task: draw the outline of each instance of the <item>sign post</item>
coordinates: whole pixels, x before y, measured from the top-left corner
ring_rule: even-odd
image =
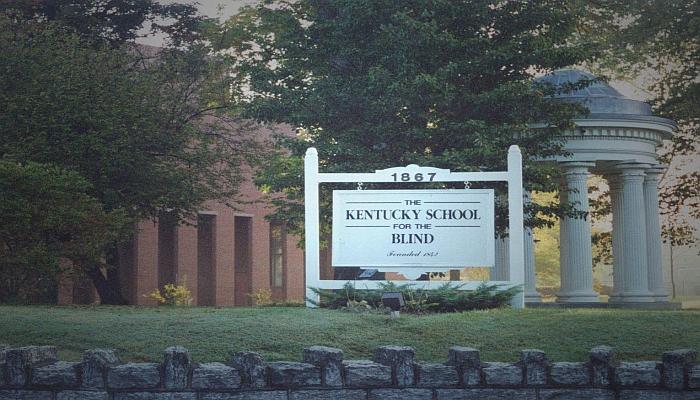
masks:
[[[382,271],[411,272],[446,271],[457,266],[494,266],[494,202],[492,189],[454,190],[378,190],[334,191],[333,240],[333,266],[364,266]],[[487,283],[522,287],[524,280],[524,264],[522,158],[519,147],[512,145],[508,153],[508,170],[503,172],[452,172],[448,170],[414,165],[378,170],[373,173],[318,173],[318,153],[315,148],[307,149],[305,160],[305,227],[306,297],[317,302],[319,297],[309,288],[330,289],[341,289],[348,281],[341,280],[320,280],[319,257],[319,184],[335,182],[386,183],[503,181],[508,185],[510,273],[508,281],[491,281]],[[437,287],[444,282],[408,280],[401,283],[418,284],[425,288]],[[524,308],[524,296],[522,291],[511,301],[514,308]],[[366,289],[377,289],[384,281],[361,281]],[[462,286],[462,290],[473,290],[480,282],[467,282]],[[307,301],[307,306],[314,305]]]

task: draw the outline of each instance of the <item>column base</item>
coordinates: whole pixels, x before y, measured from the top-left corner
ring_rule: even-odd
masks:
[[[612,303],[633,303],[652,302],[656,301],[654,296],[650,293],[647,294],[643,293],[630,293],[628,294],[622,293],[618,295],[610,297],[609,302]]]
[[[598,293],[594,292],[561,292],[557,293],[557,297],[556,302],[561,303],[595,303],[599,302],[599,297]]]
[[[656,294],[653,296],[655,302],[664,303],[666,303],[670,301],[670,296],[665,294]]]
[[[657,303],[608,303],[604,302],[584,303],[567,303],[545,302],[539,303],[528,303],[526,307],[535,308],[556,308],[560,309],[571,308],[586,308],[609,309],[627,309],[650,310],[681,310],[681,303],[677,302]]]
[[[534,291],[532,292],[526,292],[525,295],[525,302],[528,303],[536,303],[541,302],[541,295],[538,291]]]

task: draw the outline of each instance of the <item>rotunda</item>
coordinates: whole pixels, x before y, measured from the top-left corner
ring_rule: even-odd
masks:
[[[555,96],[562,101],[582,103],[591,113],[574,120],[576,128],[564,133],[565,145],[568,156],[557,157],[555,161],[562,170],[562,200],[572,202],[579,211],[589,212],[587,183],[591,174],[602,175],[609,185],[612,213],[613,292],[609,302],[632,303],[667,302],[668,298],[663,280],[657,180],[665,168],[657,160],[656,149],[663,141],[671,138],[676,128],[674,121],[653,115],[650,106],[646,103],[628,98],[606,83],[597,80],[584,88]],[[557,295],[557,302],[568,303],[598,302],[598,295],[593,288],[593,278],[590,219],[562,218],[560,232],[561,289]],[[568,69],[556,71],[539,79],[539,82],[560,86],[564,84],[597,79],[593,75],[577,70]],[[531,233],[526,233],[526,254],[530,256],[526,264],[526,301],[537,302],[540,296],[535,290],[535,272]]]

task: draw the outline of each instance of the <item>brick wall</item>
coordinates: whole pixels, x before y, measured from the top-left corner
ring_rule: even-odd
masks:
[[[87,350],[81,362],[58,361],[56,348],[52,346],[35,346],[15,348],[0,345],[0,400],[240,400],[365,399],[370,400],[393,399],[409,400],[420,399],[454,400],[461,399],[527,399],[536,400],[597,399],[621,400],[630,399],[700,399],[700,364],[696,364],[696,350],[678,350],[664,353],[661,361],[616,362],[612,348],[601,346],[591,349],[588,362],[550,362],[541,350],[522,350],[520,361],[515,363],[483,362],[477,350],[465,347],[451,347],[445,363],[425,363],[415,359],[413,348],[401,346],[385,346],[375,349],[372,360],[344,360],[342,350],[318,346],[304,349],[303,362],[265,362],[259,354],[250,352],[234,352],[226,362],[195,363],[186,349],[178,346],[165,349],[163,363],[121,363],[114,350]]]

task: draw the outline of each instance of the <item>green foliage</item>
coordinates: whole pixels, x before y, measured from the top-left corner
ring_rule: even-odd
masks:
[[[193,45],[185,49],[164,49],[158,53],[132,46],[113,47],[85,38],[64,25],[39,19],[24,19],[0,13],[0,99],[0,158],[55,165],[74,172],[88,182],[85,193],[97,200],[106,214],[118,210],[133,222],[143,218],[157,218],[164,210],[179,220],[194,215],[201,204],[208,200],[219,200],[227,204],[234,200],[241,180],[240,165],[256,157],[259,147],[245,132],[251,131],[248,124],[238,123],[231,117],[220,117],[214,112],[229,106],[227,76],[223,73],[221,60],[210,55],[206,47]],[[115,248],[119,241],[113,241],[101,248],[108,264],[106,279],[98,264],[88,268],[103,301],[110,303],[123,303],[117,290]]]
[[[184,346],[198,362],[227,359],[232,351],[248,350],[258,352],[268,361],[287,360],[301,361],[303,349],[317,344],[343,349],[345,359],[369,359],[376,347],[391,344],[399,344],[413,347],[420,362],[445,362],[447,349],[456,345],[471,346],[479,349],[483,361],[520,361],[520,349],[535,348],[545,351],[549,360],[589,361],[591,347],[603,344],[613,347],[617,358],[624,360],[659,360],[663,352],[681,348],[696,348],[700,340],[700,311],[609,310],[605,309],[501,309],[462,313],[434,314],[418,316],[407,314],[389,323],[384,315],[368,313],[356,314],[323,309],[269,307],[261,308],[239,307],[180,307],[0,306],[0,342],[13,346],[40,345],[56,345],[61,360],[82,361],[84,350],[98,348],[117,348],[123,362],[162,362],[164,348],[176,344]]]
[[[95,50],[75,35],[62,33],[58,28],[2,19],[0,23],[2,34],[0,42],[0,68],[5,71],[0,82],[0,106],[5,111],[0,118],[0,155],[16,159],[59,164],[76,171],[92,184],[92,193],[108,210],[123,208],[135,217],[156,217],[161,210],[192,211],[205,200],[215,198],[231,200],[240,179],[237,167],[242,157],[237,139],[226,136],[212,124],[202,127],[194,123],[204,108],[193,89],[214,72],[209,70],[201,49],[185,53],[166,51],[159,55],[159,62],[143,65],[145,61],[127,51],[102,47]]]
[[[266,288],[262,288],[257,290],[252,293],[248,294],[248,296],[252,301],[254,306],[265,306],[273,304],[272,291]]]
[[[598,41],[604,51],[593,65],[602,71],[637,84],[653,95],[653,107],[658,114],[676,120],[679,128],[670,143],[661,149],[660,160],[671,167],[661,178],[660,202],[663,224],[662,234],[665,240],[673,246],[687,245],[696,242],[696,233],[692,225],[688,224],[686,215],[696,219],[700,218],[700,173],[693,168],[693,160],[697,157],[700,140],[700,32],[700,2],[694,0],[669,2],[665,0],[633,0],[621,2],[575,2],[586,10],[586,17],[581,20],[581,40],[586,41]]]
[[[192,4],[176,3],[162,4],[158,1],[148,0],[0,0],[0,11],[15,11],[27,19],[39,18],[46,21],[53,21],[70,28],[82,36],[91,40],[106,41],[116,45],[150,34],[164,34],[174,44],[191,41],[197,36],[197,28],[203,18],[197,15],[197,7]]]
[[[598,42],[603,50],[601,57],[591,62],[592,66],[606,73],[640,86],[653,96],[652,104],[656,113],[674,120],[678,123],[678,129],[671,141],[660,148],[660,161],[669,167],[661,178],[659,196],[660,210],[662,217],[662,238],[669,244],[672,290],[675,297],[674,260],[674,247],[691,245],[697,242],[697,231],[690,219],[700,220],[700,173],[694,167],[700,141],[700,35],[700,4],[697,0],[677,1],[655,0],[635,0],[620,2],[583,2],[575,0],[571,4],[582,8],[586,17],[581,19],[580,38],[582,42]]]
[[[46,295],[54,289],[58,274],[75,272],[60,263],[61,258],[79,264],[99,262],[104,245],[117,240],[124,231],[126,220],[121,209],[106,213],[98,201],[88,194],[91,185],[76,173],[53,165],[44,165],[31,162],[24,164],[0,159],[0,272],[0,302],[33,301],[40,299],[46,300]]]
[[[535,253],[536,278],[538,287],[558,288],[560,284],[559,245],[559,240],[560,226],[559,219],[551,218],[549,226],[540,227],[533,230],[533,234],[536,242]],[[559,202],[554,193],[532,192],[532,202],[545,204]]]
[[[179,285],[170,283],[171,284],[165,284],[162,289],[155,289],[151,292],[143,296],[155,300],[159,303],[157,304],[172,306],[187,306],[191,305],[193,299],[190,291],[187,287],[185,283]]]
[[[529,190],[554,190],[556,170],[533,160],[562,153],[558,132],[571,125],[570,118],[583,110],[575,105],[552,101],[547,88],[532,88],[533,74],[579,63],[589,54],[585,46],[570,46],[577,15],[560,1],[515,2],[447,1],[310,1],[270,2],[244,9],[226,23],[222,30],[211,34],[211,41],[231,54],[231,61],[241,85],[238,94],[247,104],[245,115],[260,120],[287,124],[297,129],[299,136],[279,138],[280,153],[258,177],[257,183],[273,192],[284,192],[287,201],[279,200],[277,218],[288,220],[290,228],[301,234],[298,202],[302,194],[302,157],[307,147],[314,146],[318,149],[322,172],[363,172],[412,163],[464,171],[505,169],[507,146],[518,143],[525,153],[525,177]],[[550,128],[532,132],[527,125],[538,121]],[[535,212],[552,213],[554,208],[533,206]],[[322,192],[322,203],[326,209],[330,199]],[[328,224],[328,213],[323,213],[324,227]],[[543,221],[536,218],[529,222],[535,225]]]
[[[405,300],[405,304],[402,310],[413,314],[455,312],[505,307],[521,289],[517,287],[502,289],[497,285],[480,284],[475,290],[469,291],[460,290],[461,285],[454,285],[448,282],[435,289],[420,289],[411,284],[398,284],[394,282],[380,284],[381,289],[377,290],[357,289],[352,283],[346,283],[341,290],[332,290],[312,288],[313,292],[319,295],[320,300],[316,305],[323,308],[338,309],[360,310],[382,309],[381,297],[383,292],[401,292]]]

